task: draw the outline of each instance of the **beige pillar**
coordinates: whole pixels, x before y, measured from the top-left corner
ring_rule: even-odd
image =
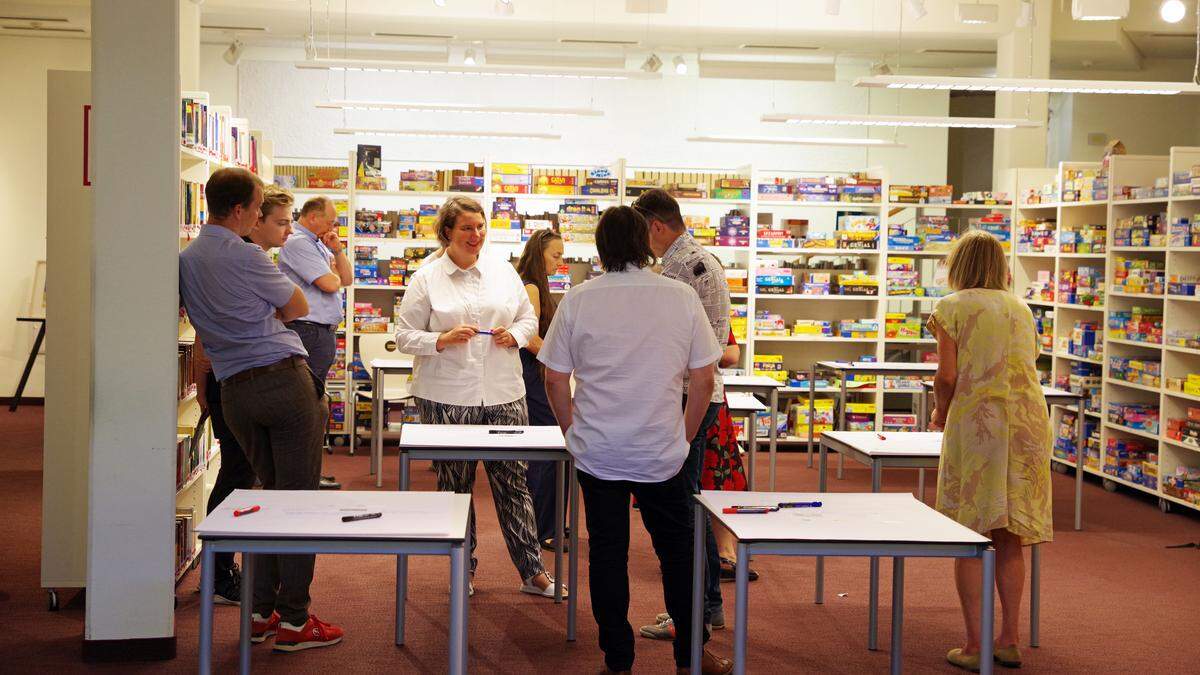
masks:
[[[182,91],[195,91],[200,90],[200,41],[201,5],[203,0],[176,0],[179,4],[179,26],[180,82]]]
[[[996,130],[994,140],[993,177],[1002,177],[1008,169],[1023,167],[1045,167],[1047,162],[1047,121],[1048,97],[1044,94],[996,93],[995,118],[1027,118],[1042,122],[1042,127],[1030,129]],[[1020,78],[1049,78],[1050,53],[1051,7],[1052,0],[1034,0],[1036,17],[1035,26],[1015,29],[997,41],[997,77]]]

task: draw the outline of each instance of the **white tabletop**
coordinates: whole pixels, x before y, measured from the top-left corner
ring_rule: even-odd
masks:
[[[210,538],[351,539],[400,540],[410,539],[459,541],[465,538],[470,496],[444,492],[243,490],[238,488],[196,527],[197,534]],[[342,523],[342,516],[381,511],[382,518]],[[234,511],[248,508],[259,505],[259,511],[238,517],[233,516]]]
[[[1083,398],[1083,394],[1065,390],[1043,386],[1041,388],[1044,397],[1048,403],[1060,403],[1067,400],[1074,401]],[[925,380],[922,384],[927,389],[933,389],[933,383]]]
[[[775,389],[783,387],[783,383],[768,377],[762,376],[732,375],[728,375],[723,378],[724,387],[752,387],[773,388]]]
[[[400,358],[388,359],[373,359],[370,363],[371,368],[378,368],[388,370],[410,370],[414,368],[414,358],[411,356],[404,356]]]
[[[761,402],[752,394],[741,392],[728,392],[726,395],[726,401],[731,412],[732,411],[739,412],[768,411],[769,407]]]
[[[405,424],[401,430],[399,446],[415,448],[469,448],[566,450],[566,445],[562,430],[557,426],[492,426],[470,425]]]
[[[697,498],[739,541],[775,541],[838,543],[858,543],[985,544],[988,539],[941,514],[907,493],[787,493],[712,491],[705,490]],[[737,505],[771,505],[796,501],[820,501],[822,507],[785,509],[765,514],[722,514],[721,508]]]
[[[874,432],[834,431],[822,432],[822,438],[828,438],[842,443],[869,456],[892,457],[940,457],[942,441],[942,432],[886,432],[882,434]]]
[[[829,370],[875,374],[936,374],[937,363],[876,362],[819,361],[816,365]]]

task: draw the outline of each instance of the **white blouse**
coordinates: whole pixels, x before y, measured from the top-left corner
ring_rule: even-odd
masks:
[[[490,406],[510,403],[526,396],[518,347],[524,347],[537,332],[538,323],[524,286],[511,264],[481,256],[476,265],[468,269],[459,268],[447,254],[419,268],[411,278],[395,320],[397,348],[400,352],[414,355],[413,396],[444,404],[466,406]],[[464,323],[488,330],[498,327],[507,329],[517,341],[517,347],[507,348],[495,345],[492,335],[480,334],[463,343],[447,346],[440,354],[436,349],[437,338],[443,332]]]

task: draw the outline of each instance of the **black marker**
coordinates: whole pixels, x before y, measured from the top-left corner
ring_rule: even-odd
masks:
[[[509,435],[522,434],[524,430],[518,429],[491,429],[488,434],[498,434]]]
[[[358,521],[381,518],[383,514],[380,512],[376,512],[372,513],[367,513],[363,514],[342,516],[342,522],[351,522]]]

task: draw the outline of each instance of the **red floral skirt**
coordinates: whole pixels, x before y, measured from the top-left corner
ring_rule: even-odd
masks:
[[[747,479],[739,451],[735,428],[727,404],[723,403],[718,413],[717,423],[710,428],[707,437],[701,480],[701,487],[706,490],[745,491],[747,487]]]

